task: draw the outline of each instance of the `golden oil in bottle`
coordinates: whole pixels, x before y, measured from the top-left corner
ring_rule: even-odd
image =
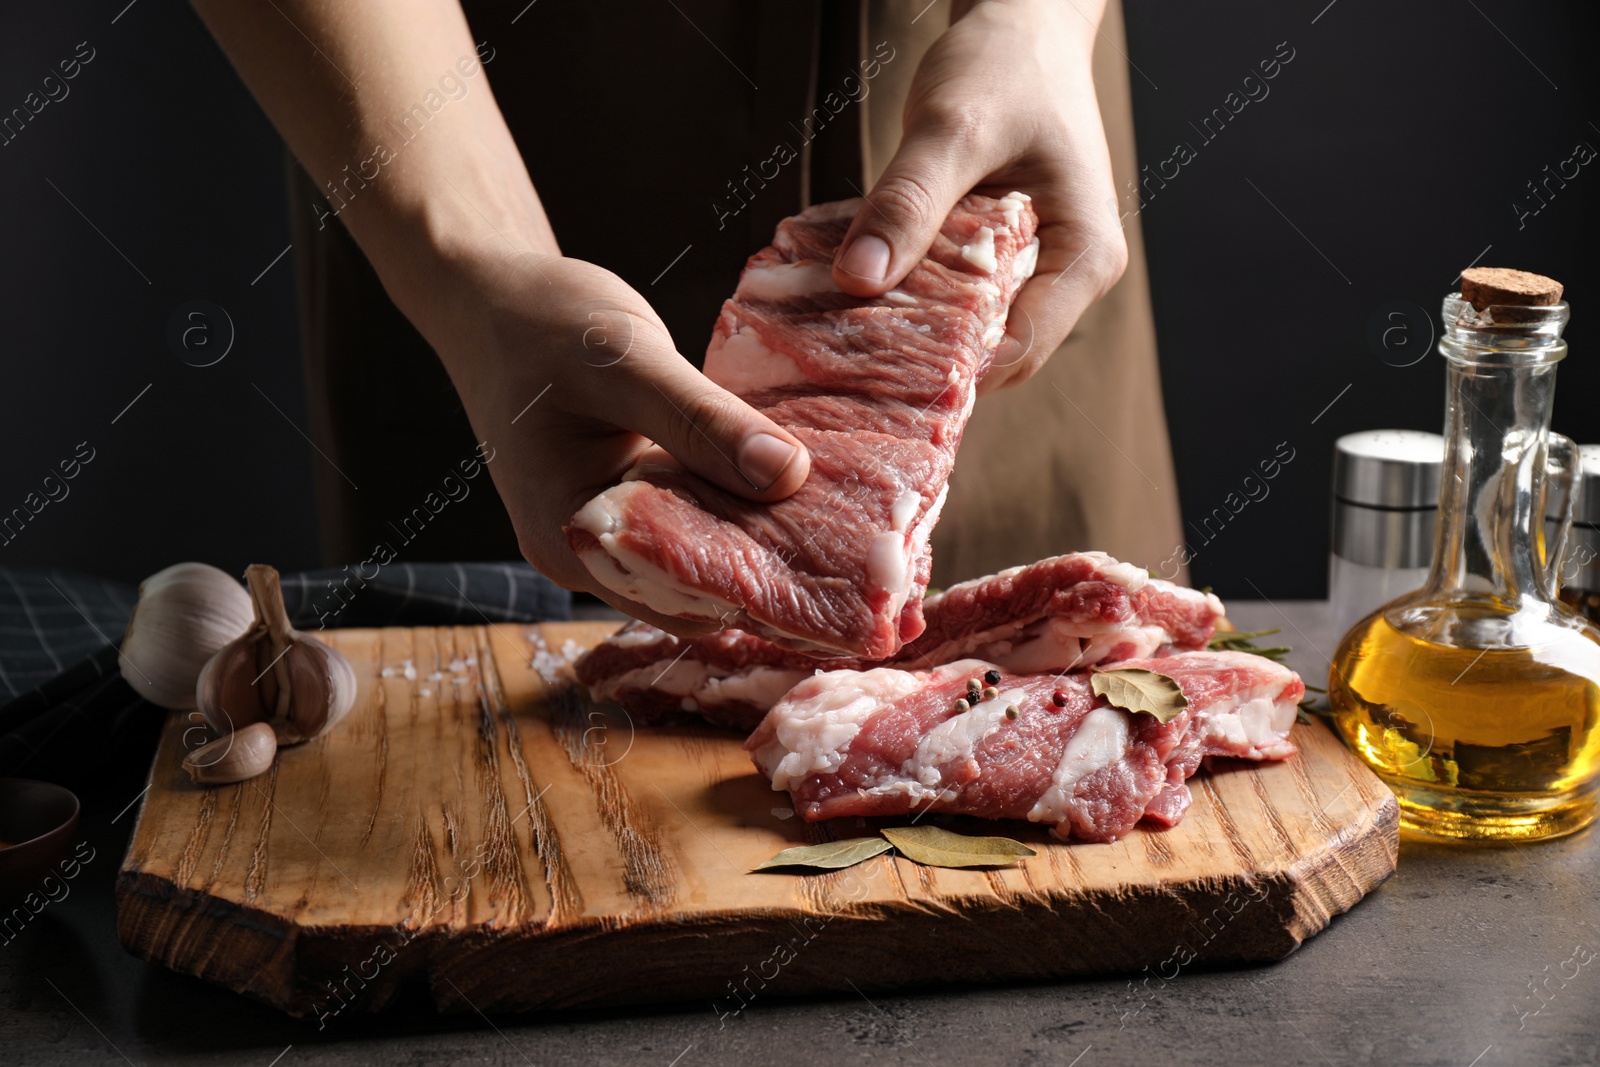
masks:
[[[1578,445],[1549,430],[1557,363],[1568,353],[1560,334],[1570,315],[1558,282],[1540,276],[1489,268],[1472,268],[1462,273],[1462,291],[1445,298],[1439,349],[1447,364],[1446,419],[1433,557],[1426,585],[1365,617],[1346,634],[1330,665],[1329,700],[1338,732],[1398,796],[1402,826],[1446,838],[1527,841],[1568,834],[1594,821],[1600,810],[1600,629],[1560,599],[1565,541],[1573,524],[1573,499],[1582,466]],[[1545,514],[1552,516],[1553,535],[1546,537]]]
[[[1457,603],[1448,609],[1449,620],[1421,605],[1408,611],[1403,600],[1362,620],[1342,641],[1330,672],[1330,700],[1339,732],[1399,796],[1402,824],[1422,832],[1457,838],[1523,840],[1563,835],[1591,823],[1600,809],[1594,786],[1600,763],[1600,630],[1525,618],[1508,626],[1502,613]],[[1441,624],[1480,631],[1514,629],[1518,647],[1475,647],[1421,637]]]

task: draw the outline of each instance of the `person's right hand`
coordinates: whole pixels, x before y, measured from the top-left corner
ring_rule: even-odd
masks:
[[[1114,211],[1117,191],[1092,75],[1092,53],[1104,0],[1083,4],[1053,0],[988,0],[956,6],[969,8],[925,53],[908,90],[901,145],[857,212],[834,264],[834,281],[842,290],[860,297],[876,297],[898,283],[922,260],[958,199],[974,190],[1000,196],[1014,189],[1030,195],[1039,220],[1037,269],[1010,307],[1006,334],[978,388],[980,395],[1027,380],[1044,365],[1088,306],[1118,282],[1129,260],[1126,240]]]
[[[795,493],[809,473],[809,453],[793,435],[700,373],[676,350],[667,329],[644,298],[610,271],[583,261],[529,251],[508,256],[477,256],[448,268],[445,283],[419,298],[435,305],[416,317],[431,324],[425,331],[448,367],[478,438],[493,450],[489,469],[514,524],[523,556],[538,570],[566,588],[590,591],[625,612],[672,632],[693,633],[716,629],[658,615],[600,585],[568,546],[562,527],[596,494],[616,483],[653,441],[691,471],[725,489],[754,501],[774,501]]]

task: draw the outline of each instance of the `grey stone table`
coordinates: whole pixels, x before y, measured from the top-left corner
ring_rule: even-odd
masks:
[[[893,995],[782,999],[778,988],[723,1025],[708,1005],[510,1017],[438,1016],[421,995],[373,1016],[333,1018],[324,1029],[131,958],[117,944],[112,886],[132,819],[110,810],[86,816],[84,833],[98,852],[62,900],[47,907],[18,937],[0,944],[0,1064],[138,1064],[171,1062],[281,1067],[312,1061],[337,1064],[617,1064],[632,1067],[694,1067],[711,1064],[1051,1064],[1070,1065],[1417,1064],[1463,1067],[1600,1063],[1600,958],[1582,964],[1600,945],[1600,850],[1594,830],[1536,847],[1461,847],[1403,838],[1398,874],[1291,957],[1273,966],[1191,973],[1137,987],[1127,977],[983,988],[932,987]],[[1315,683],[1325,675],[1333,643],[1318,603],[1235,603],[1230,612],[1243,629],[1282,625],[1294,665]]]

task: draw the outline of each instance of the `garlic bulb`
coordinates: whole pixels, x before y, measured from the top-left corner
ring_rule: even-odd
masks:
[[[266,723],[255,723],[198,747],[186,756],[182,764],[194,783],[204,785],[239,782],[259,775],[271,766],[277,750],[277,739],[272,727]]]
[[[251,599],[237,580],[217,568],[202,563],[190,562],[173,565],[147,578],[139,587],[139,597],[122,641],[119,665],[122,676],[139,695],[159,706],[171,709],[195,708],[195,684],[205,663],[222,647],[248,630],[252,620]]]
[[[345,657],[322,642],[293,630],[286,614],[277,570],[265,565],[253,565],[245,571],[256,620],[246,633],[219,650],[205,665],[195,686],[196,705],[212,729],[222,735],[254,723],[270,723],[279,744],[293,744],[319,736],[338,722],[353,705],[356,689],[355,673]]]

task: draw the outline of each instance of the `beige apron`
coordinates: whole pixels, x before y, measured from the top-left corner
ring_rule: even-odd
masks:
[[[846,197],[871,185],[897,147],[906,90],[922,53],[948,24],[949,0],[922,0],[703,2],[638,9],[625,27],[606,19],[595,0],[566,5],[550,0],[529,13],[526,34],[566,45],[542,63],[527,59],[527,40],[486,67],[566,253],[613,268],[648,294],[686,354],[699,357],[720,299],[733,289],[742,259],[767,240],[777,219],[810,202]],[[934,584],[940,586],[1065,551],[1096,548],[1144,566],[1158,566],[1181,542],[1177,492],[1162,403],[1142,238],[1137,217],[1128,222],[1129,266],[1120,283],[1084,315],[1071,336],[1033,380],[981,399],[965,435],[942,520],[934,533]],[[310,182],[296,169],[292,192],[312,435],[330,463],[313,458],[325,555],[334,566],[365,557],[451,466],[474,449],[465,418],[434,355],[393,307],[341,225],[317,226]],[[896,49],[860,102],[803,148],[799,166],[787,168],[729,226],[687,225],[706,191],[770,151],[773,132],[791,124],[881,40]],[[485,480],[403,551],[407,559],[515,558],[509,522]],[[1095,79],[1119,188],[1137,172],[1120,5],[1111,2],[1094,54]],[[640,204],[614,193],[616,230],[597,229],[592,212],[565,214],[584,182],[624,182],[631,174],[659,203]],[[550,147],[577,144],[596,123],[607,127],[607,144],[634,145],[641,164],[620,168],[586,150],[555,154]],[[605,30],[609,71],[572,42]],[[723,55],[693,52],[686,15]],[[695,249],[656,284],[645,285],[691,238]],[[584,100],[589,110],[574,114],[545,106],[550,99]],[[691,43],[675,50],[658,45],[676,32]]]

